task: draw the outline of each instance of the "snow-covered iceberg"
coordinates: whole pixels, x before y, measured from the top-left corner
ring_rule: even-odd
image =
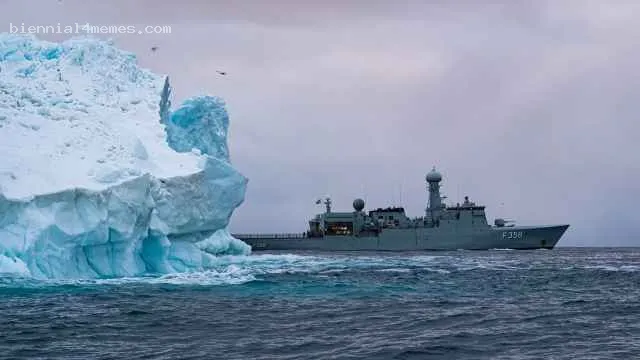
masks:
[[[140,68],[134,55],[116,48],[113,43],[91,38],[76,38],[60,43],[44,42],[32,36],[0,34],[0,271],[45,278],[83,278],[133,276],[151,273],[167,273],[207,268],[219,254],[248,254],[251,247],[228,234],[227,226],[233,212],[244,200],[247,179],[230,165],[227,138],[229,122],[224,102],[219,98],[208,96],[191,98],[175,110],[171,110],[171,89],[168,78]]]

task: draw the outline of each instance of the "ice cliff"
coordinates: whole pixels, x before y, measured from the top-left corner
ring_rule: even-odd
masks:
[[[168,78],[140,68],[134,55],[117,49],[112,43],[90,38],[78,38],[59,43],[44,42],[31,36],[0,34],[0,271],[42,278],[80,278],[132,276],[204,269],[221,254],[248,254],[251,247],[230,236],[226,228],[233,211],[244,199],[247,179],[231,166],[227,145],[228,117],[223,100],[208,96],[190,98],[175,110],[171,110],[171,89]]]

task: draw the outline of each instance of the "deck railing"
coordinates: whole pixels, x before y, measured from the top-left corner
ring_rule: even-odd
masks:
[[[230,234],[234,237],[238,239],[279,239],[283,238],[290,239],[292,238],[296,239],[300,239],[307,238],[307,235],[304,233],[275,233],[273,234]]]

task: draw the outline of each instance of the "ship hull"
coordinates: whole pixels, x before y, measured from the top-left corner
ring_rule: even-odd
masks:
[[[233,236],[245,242],[251,246],[253,251],[294,250],[341,251],[383,251],[452,250],[527,249],[553,249],[570,225],[549,225],[545,226],[494,227],[463,231],[453,228],[424,228],[386,229],[377,236],[338,236],[308,237],[300,235],[256,234],[234,234]]]

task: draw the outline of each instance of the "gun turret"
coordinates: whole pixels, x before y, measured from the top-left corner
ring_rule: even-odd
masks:
[[[515,223],[515,221],[513,220],[507,220],[500,218],[496,218],[494,222],[494,225],[497,227],[512,227],[516,225],[514,224],[508,224],[511,223]]]

